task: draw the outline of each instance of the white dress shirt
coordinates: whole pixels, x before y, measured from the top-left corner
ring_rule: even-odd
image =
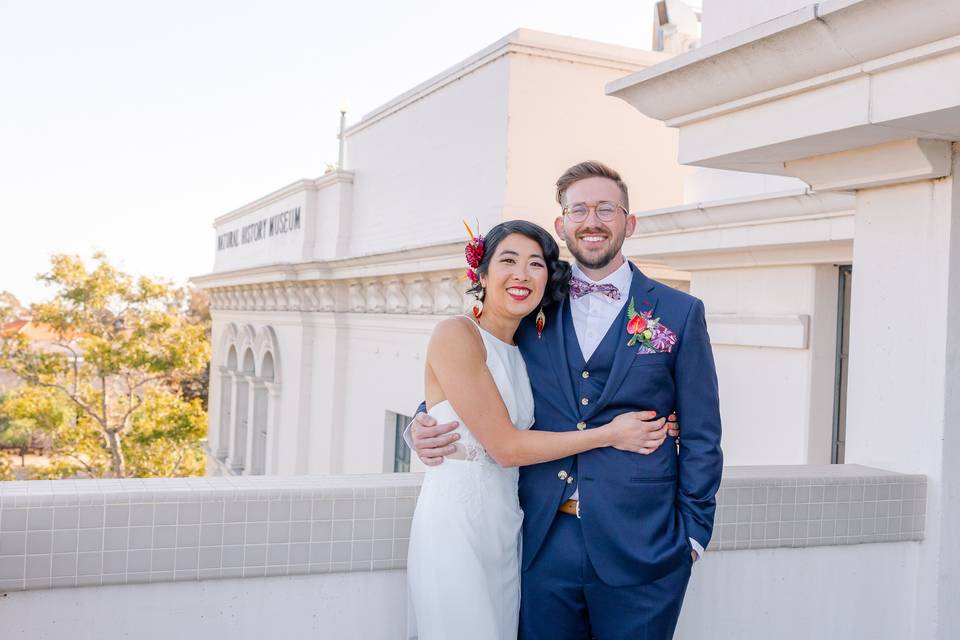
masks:
[[[598,282],[594,282],[575,263],[572,268],[572,275],[584,281],[600,285],[610,284],[616,287],[620,294],[620,299],[616,300],[605,294],[597,292],[590,293],[576,299],[570,298],[570,307],[575,331],[584,360],[588,361],[628,302],[630,289],[632,282],[632,273],[628,262],[624,261],[620,268]]]
[[[614,322],[625,308],[629,300],[629,293],[632,283],[632,273],[629,262],[625,260],[621,267],[600,281],[595,281],[585,274],[576,263],[572,267],[572,275],[585,281],[599,285],[608,284],[615,286],[620,293],[620,300],[615,300],[604,293],[592,292],[576,299],[569,299],[574,328],[583,358],[588,361],[607,333]],[[689,538],[690,543],[699,556],[703,555],[704,549],[695,539]],[[580,497],[576,488],[570,499],[576,500]]]

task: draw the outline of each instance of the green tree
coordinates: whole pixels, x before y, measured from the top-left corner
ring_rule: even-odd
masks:
[[[17,479],[12,467],[7,458],[0,453],[0,481],[8,481]]]
[[[0,291],[0,324],[19,319],[23,316],[25,311],[17,298],[11,293],[7,291]]]
[[[67,426],[72,416],[72,408],[66,398],[56,390],[29,385],[18,388],[0,401],[0,446],[17,450],[21,458],[21,466],[25,466],[25,456],[31,449],[49,452],[56,433]]]
[[[5,336],[0,344],[0,368],[8,369],[30,385],[58,391],[72,403],[79,415],[54,446],[71,447],[90,475],[130,476],[151,470],[182,472],[185,465],[175,463],[177,455],[188,461],[186,467],[195,470],[194,455],[205,428],[205,417],[196,411],[192,400],[184,400],[180,391],[184,381],[202,374],[208,365],[210,353],[208,326],[186,314],[187,291],[145,276],[136,279],[113,266],[102,253],[96,253],[91,269],[77,256],[53,255],[50,270],[38,277],[55,289],[51,301],[31,306],[32,320],[50,327],[58,339],[37,346],[18,334]],[[161,455],[174,455],[173,463],[145,462],[150,456],[143,448]],[[171,435],[183,438],[160,446],[158,442]],[[173,418],[181,427],[168,427],[162,422]],[[191,428],[183,428],[182,421],[191,421]],[[106,455],[106,465],[99,460]]]

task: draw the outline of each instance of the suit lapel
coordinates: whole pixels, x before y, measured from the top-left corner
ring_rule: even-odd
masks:
[[[658,301],[654,283],[635,267],[634,263],[630,263],[633,277],[629,294],[623,310],[610,328],[620,337],[617,343],[614,354],[614,361],[600,398],[590,406],[589,410],[585,412],[584,419],[588,420],[598,413],[601,409],[618,390],[626,378],[629,369],[638,353],[638,347],[626,347],[629,337],[626,331],[628,306],[631,298],[633,299],[638,313],[648,310],[655,312]]]
[[[558,304],[558,308],[554,316],[553,327],[548,327],[544,334],[544,345],[548,352],[548,357],[553,367],[560,386],[561,395],[565,398],[573,416],[578,415],[574,391],[570,378],[566,354],[565,335],[565,314],[568,303],[568,297],[564,297]]]

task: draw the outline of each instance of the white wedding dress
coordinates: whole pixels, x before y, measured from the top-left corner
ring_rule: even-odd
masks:
[[[518,503],[518,468],[502,468],[493,461],[446,400],[429,409],[429,414],[441,422],[460,421],[457,431],[467,459],[447,458],[443,463],[426,471],[413,519],[409,545],[408,574],[411,614],[410,637],[422,640],[516,640],[520,597],[520,537],[523,514]],[[506,406],[512,423],[518,429],[528,430],[534,422],[534,404],[527,371],[518,348],[502,341],[478,327],[487,352],[486,363]]]

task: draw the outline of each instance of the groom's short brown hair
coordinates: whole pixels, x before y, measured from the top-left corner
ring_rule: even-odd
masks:
[[[581,180],[592,177],[603,177],[614,181],[620,190],[622,196],[624,208],[629,211],[628,191],[626,185],[617,171],[598,161],[584,161],[567,169],[556,182],[556,199],[561,206],[565,206],[564,200],[566,191],[572,184]]]

